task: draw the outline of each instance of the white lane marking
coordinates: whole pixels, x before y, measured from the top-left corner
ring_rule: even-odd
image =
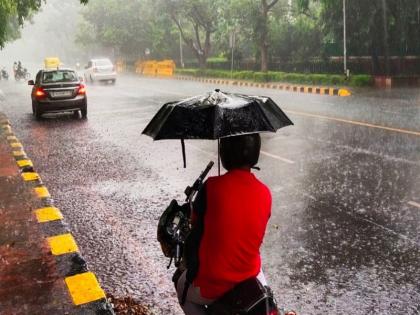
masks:
[[[121,113],[140,112],[147,111],[147,110],[152,108],[156,108],[156,106],[149,105],[149,106],[138,107],[132,108],[125,108],[117,109],[102,111],[98,110],[93,112],[95,114],[106,114]]]
[[[149,87],[145,87],[146,90],[156,92],[160,94],[176,95],[181,96],[186,98],[188,94],[184,93],[181,93],[172,91],[168,91],[164,89],[157,89]]]
[[[409,201],[408,204],[412,206],[416,207],[420,209],[420,203],[418,203],[413,201]]]
[[[292,164],[296,163],[294,161],[278,156],[262,150],[259,152],[264,155],[281,161],[287,163]]]
[[[416,161],[409,160],[405,158],[397,157],[386,154],[383,154],[379,152],[376,152],[361,148],[354,147],[347,145],[338,144],[328,140],[315,138],[316,137],[307,136],[307,139],[318,142],[331,145],[336,147],[337,148],[343,149],[356,153],[361,153],[363,154],[375,156],[384,159],[390,160],[396,162],[411,164],[416,165],[420,165],[420,163]],[[277,138],[274,138],[273,141],[277,140]],[[301,138],[304,139],[305,141],[305,138]]]
[[[338,104],[329,102],[321,101],[313,100],[310,102],[319,104],[324,105],[335,106]]]
[[[388,232],[389,233],[393,234],[415,245],[420,246],[420,243],[416,240],[413,239],[409,237],[404,234],[397,232],[385,226],[375,222],[372,220],[365,218],[364,218],[349,211],[347,211],[339,207],[335,206],[334,209],[338,210],[338,212],[341,212],[346,214],[352,218],[356,220],[361,220],[376,226],[377,227]],[[302,195],[311,199],[316,200],[317,200],[315,197],[302,191],[299,191]],[[321,204],[328,205],[326,202],[320,201]],[[420,207],[420,204],[417,205]]]
[[[420,246],[420,243],[417,241],[401,233],[395,231],[383,225],[377,223],[371,220],[364,218],[360,217],[356,217],[359,219],[369,223],[389,232],[390,233],[395,235],[415,245]],[[355,216],[350,215],[353,217]]]
[[[265,155],[272,158],[279,160],[286,163],[292,164],[296,163],[295,162],[285,158],[283,158],[279,156],[260,150],[261,154]],[[186,146],[194,149],[195,150],[203,153],[214,158],[217,158],[217,155],[206,150],[204,150],[198,147],[187,143]]]
[[[285,109],[284,111],[287,113],[303,116],[322,119],[340,122],[356,125],[366,127],[380,129],[395,132],[407,134],[416,136],[420,136],[420,131],[395,128],[372,124],[364,122],[357,121],[339,118],[334,117],[315,114],[304,112]]]

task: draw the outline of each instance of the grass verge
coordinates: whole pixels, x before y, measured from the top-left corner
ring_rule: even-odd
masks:
[[[358,87],[373,86],[373,78],[369,75],[353,75],[347,80],[344,75],[324,74],[312,74],[294,73],[276,72],[272,71],[266,72],[242,71],[234,71],[233,74],[229,71],[224,70],[206,69],[176,69],[176,74],[189,76],[200,77],[222,78],[227,79],[246,80],[258,82],[284,82],[296,84],[321,85],[336,86],[345,86]]]

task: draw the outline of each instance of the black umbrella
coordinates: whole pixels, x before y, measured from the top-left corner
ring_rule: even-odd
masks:
[[[184,163],[185,168],[185,152],[184,139],[209,139],[214,140],[229,136],[253,133],[268,132],[274,132],[283,127],[294,124],[292,122],[273,100],[267,97],[253,96],[220,92],[217,88],[215,91],[183,100],[164,104],[142,132],[155,140],[170,139],[180,139],[182,144]]]

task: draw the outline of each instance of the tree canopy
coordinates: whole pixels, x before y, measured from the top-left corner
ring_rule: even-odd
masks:
[[[224,60],[228,65],[234,45],[234,59],[239,60],[251,60],[258,61],[260,70],[266,71],[279,62],[297,63],[312,60],[324,60],[329,56],[343,56],[343,0],[129,0],[79,0],[85,5],[77,34],[77,42],[83,46],[93,50],[110,49],[117,55],[133,58],[171,58],[178,59],[182,47],[186,59],[190,62],[195,58],[197,66],[204,67],[214,60]],[[392,56],[420,55],[420,6],[420,0],[346,0],[347,13],[347,51],[349,56],[370,56],[375,69],[384,72],[382,59],[388,60]],[[45,0],[0,0],[0,46],[18,37],[20,26],[40,9]]]
[[[6,42],[13,40],[19,37],[20,33],[20,29],[23,25],[26,20],[30,20],[33,14],[40,10],[42,4],[46,2],[46,0],[0,0],[0,48],[3,48]],[[88,3],[88,0],[80,0],[81,3],[84,4]]]

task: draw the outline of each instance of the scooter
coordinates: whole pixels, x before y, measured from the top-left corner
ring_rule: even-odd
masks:
[[[2,68],[0,74],[0,79],[8,80],[9,79],[9,75],[5,68]]]
[[[22,68],[24,69],[18,70],[16,71],[15,78],[16,81],[24,80],[28,80],[31,76],[29,72],[28,72],[26,68]]]
[[[176,268],[173,278],[175,286],[180,276],[185,269],[183,262],[183,255],[184,245],[188,235],[191,230],[190,217],[194,197],[203,185],[204,180],[214,163],[210,162],[192,186],[188,186],[185,190],[186,202],[180,206],[176,200],[172,200],[170,204],[161,216],[158,225],[157,238],[161,245],[163,254],[170,259],[169,265],[166,267],[169,269],[173,261]],[[280,315],[272,290],[267,286],[262,285],[255,276],[238,284],[224,295],[206,308],[208,315]]]

